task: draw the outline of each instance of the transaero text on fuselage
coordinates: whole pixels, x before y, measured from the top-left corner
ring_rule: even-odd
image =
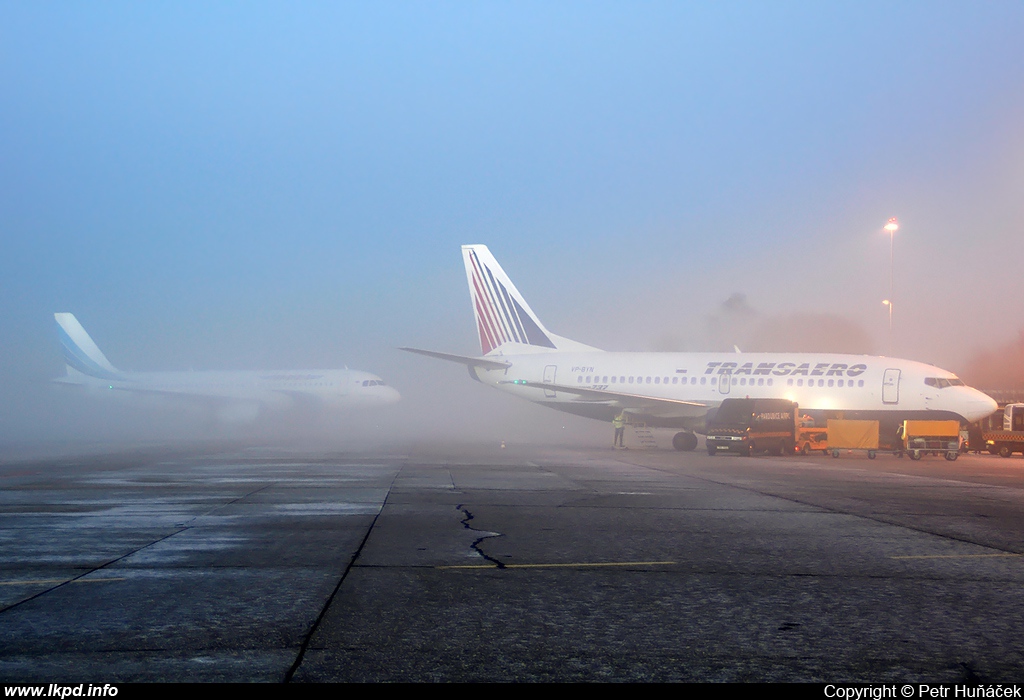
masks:
[[[741,365],[737,362],[727,362],[716,361],[708,362],[704,374],[759,375],[790,376],[840,376],[855,377],[867,371],[867,364],[860,364],[848,365],[844,363],[826,362],[818,362],[813,364],[808,362],[798,364],[794,362],[761,362],[755,367],[753,362],[747,362]]]

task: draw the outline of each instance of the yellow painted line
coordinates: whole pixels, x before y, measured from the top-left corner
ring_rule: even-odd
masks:
[[[972,558],[1012,558],[1024,556],[1023,554],[1009,553],[1003,553],[999,554],[988,554],[966,555],[925,555],[903,556],[895,556],[889,558],[893,559],[949,559]]]
[[[634,562],[592,562],[570,563],[530,564],[505,564],[503,568],[508,569],[562,568],[587,568],[610,567],[649,566],[674,565],[676,561],[636,561]],[[494,564],[484,565],[462,565],[440,566],[435,568],[442,569],[499,569],[498,565]]]
[[[91,579],[87,578],[81,579],[61,579],[39,580],[13,581],[0,581],[0,585],[7,586],[30,585],[45,585],[69,583],[86,583],[123,581],[128,579],[123,578],[113,578]]]

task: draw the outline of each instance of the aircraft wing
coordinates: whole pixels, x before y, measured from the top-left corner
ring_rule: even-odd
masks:
[[[531,382],[528,386],[549,391],[564,392],[574,394],[584,399],[595,402],[608,401],[615,401],[624,408],[642,411],[648,411],[652,409],[670,409],[684,406],[704,408],[710,405],[706,403],[621,392],[550,383],[541,383]]]
[[[454,362],[466,365],[470,367],[479,367],[487,369],[506,369],[511,366],[511,362],[500,361],[483,358],[464,356],[452,354],[406,347],[401,347],[400,350],[435,358]]]

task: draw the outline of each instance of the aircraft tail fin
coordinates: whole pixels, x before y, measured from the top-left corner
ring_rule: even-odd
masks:
[[[515,343],[531,346],[538,351],[571,350],[592,350],[596,349],[556,335],[547,330],[491,253],[486,245],[463,245],[462,250],[475,315],[482,354],[487,354],[507,343]]]
[[[69,374],[76,372],[92,377],[110,380],[120,378],[120,373],[108,360],[72,313],[54,313],[55,318],[65,360]]]

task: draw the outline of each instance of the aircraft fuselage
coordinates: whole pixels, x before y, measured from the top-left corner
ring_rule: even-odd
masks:
[[[506,354],[498,352],[486,357],[511,363],[506,369],[471,368],[473,375],[485,384],[555,409],[607,421],[622,409],[651,425],[700,430],[706,413],[727,398],[784,398],[798,403],[801,410],[817,417],[882,418],[887,423],[905,419],[955,419],[971,422],[989,415],[996,407],[988,395],[966,386],[946,370],[919,362],[875,356],[808,353],[658,353],[596,352]],[[618,396],[622,394],[681,402],[634,409]],[[583,396],[556,386],[591,390]]]

